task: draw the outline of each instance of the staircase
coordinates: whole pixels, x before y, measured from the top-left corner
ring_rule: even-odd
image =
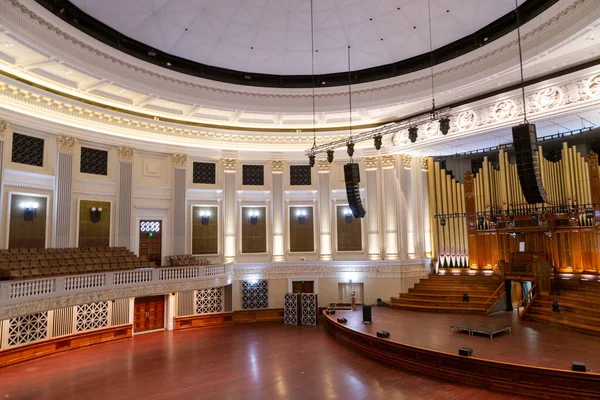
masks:
[[[504,293],[504,285],[498,280],[497,276],[489,276],[477,275],[473,276],[449,274],[445,275],[431,275],[427,278],[422,279],[407,293],[400,293],[398,297],[393,297],[386,305],[392,308],[416,311],[487,314],[494,305]],[[469,296],[469,303],[463,303],[463,297],[465,291]]]
[[[552,292],[547,296],[538,295],[522,317],[521,319],[554,324],[578,331],[591,334],[600,335],[600,284],[597,280],[585,281],[584,282],[577,278],[568,280],[554,279],[552,283]],[[556,300],[559,304],[560,312],[552,312],[552,303]]]

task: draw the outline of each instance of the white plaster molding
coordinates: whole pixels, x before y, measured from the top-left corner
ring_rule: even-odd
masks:
[[[92,196],[111,197],[116,196],[116,193],[112,192],[101,192],[97,191],[81,190],[73,190],[72,193]]]
[[[51,186],[40,185],[27,183],[19,182],[6,181],[2,183],[5,186],[15,187],[29,189],[47,191],[53,191],[53,187]]]
[[[140,199],[159,200],[172,200],[172,196],[164,196],[146,195],[133,195],[132,198],[136,199]]]

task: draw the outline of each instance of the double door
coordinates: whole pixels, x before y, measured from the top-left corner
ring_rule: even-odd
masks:
[[[134,305],[134,332],[136,333],[158,329],[164,329],[164,296],[153,296],[149,297],[135,298]]]
[[[162,221],[142,220],[139,227],[139,256],[146,256],[148,261],[153,262],[158,266],[161,266],[162,256],[161,252],[162,246]]]

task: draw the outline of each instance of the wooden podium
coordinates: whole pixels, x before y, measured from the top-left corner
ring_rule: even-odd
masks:
[[[550,292],[551,286],[550,278],[552,274],[552,269],[547,259],[546,254],[542,253],[519,252],[511,254],[511,262],[499,261],[499,267],[504,280],[534,281],[537,287],[538,293],[546,295]]]

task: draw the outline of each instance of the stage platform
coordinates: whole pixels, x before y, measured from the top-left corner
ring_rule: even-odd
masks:
[[[464,321],[451,325],[451,328],[457,331],[463,332],[467,332],[471,337],[475,334],[479,334],[488,336],[492,339],[494,335],[504,332],[512,332],[512,326],[504,324],[494,324],[482,322]]]
[[[363,324],[361,311],[339,311],[334,315],[325,316],[330,333],[337,339],[362,353],[406,369],[468,384],[528,395],[544,393],[554,398],[600,398],[600,374],[593,371],[600,371],[600,342],[597,337],[570,331],[563,328],[535,322],[519,321],[517,312],[489,316],[454,314],[436,314],[397,310],[381,307],[372,307],[372,324]],[[467,325],[473,327],[486,324],[490,327],[510,328],[511,332],[495,336],[466,335],[450,327],[454,325]],[[571,361],[585,362],[588,373],[571,372]],[[461,346],[473,349],[473,357],[458,356],[458,350]],[[382,330],[388,331],[392,336],[388,339],[377,338],[376,333]],[[337,318],[347,318],[346,324],[337,323]]]

